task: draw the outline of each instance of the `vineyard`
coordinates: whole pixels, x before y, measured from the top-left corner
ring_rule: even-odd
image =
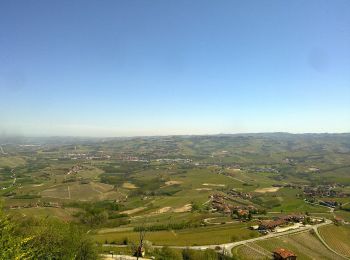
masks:
[[[241,259],[247,260],[252,259],[263,260],[268,259],[272,259],[272,253],[269,251],[265,249],[254,243],[248,243],[244,245],[237,248],[235,254],[236,255]]]
[[[338,226],[330,225],[332,226],[327,226],[320,228],[319,232],[322,237],[332,249],[344,255],[350,256],[350,227],[348,226]]]
[[[312,234],[308,232],[304,232],[299,234],[276,238],[268,239],[252,243],[247,244],[243,246],[237,248],[234,253],[241,259],[272,259],[272,252],[277,248],[285,248],[290,250],[296,254],[299,259],[341,259],[337,255],[330,251]]]

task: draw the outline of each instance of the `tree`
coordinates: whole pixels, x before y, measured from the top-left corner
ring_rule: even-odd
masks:
[[[84,238],[79,244],[77,250],[77,252],[75,258],[77,260],[91,260],[98,259],[98,252],[96,247],[94,243],[91,239]]]
[[[182,251],[182,259],[187,260],[195,260],[199,259],[208,260],[214,260],[221,259],[221,254],[216,253],[215,251],[211,249],[207,249],[203,251],[199,250],[195,250],[189,249],[187,248]],[[224,257],[223,259],[225,259]],[[228,257],[227,259],[229,259]]]
[[[32,250],[29,248],[25,249],[27,244],[31,239],[31,237],[23,237],[18,235],[15,230],[15,226],[12,221],[10,221],[8,217],[3,212],[0,204],[0,259],[24,259],[31,258],[32,254]]]
[[[47,218],[42,220],[30,219],[21,222],[10,219],[5,215],[0,206],[0,259],[12,259],[16,260],[23,259],[59,259],[94,260],[99,258],[98,252],[95,244],[81,227],[73,224],[68,224],[55,220]]]
[[[145,221],[144,219],[142,227],[144,227],[139,230],[139,244],[136,249],[136,252],[134,254],[137,258],[138,259],[143,256],[144,252],[144,245],[143,245],[147,230],[147,228],[145,228]]]
[[[199,204],[195,202],[191,202],[192,206],[192,212],[199,211],[200,209],[200,205]]]
[[[248,220],[252,220],[252,215],[249,211],[248,218]]]
[[[98,253],[95,245],[93,242],[83,229],[76,225],[63,223],[57,220],[47,219],[41,221],[40,225],[29,231],[33,236],[32,240],[27,245],[33,250],[34,258],[32,259],[81,259],[92,260],[98,258]]]
[[[86,224],[92,227],[100,225],[105,223],[108,219],[108,214],[104,209],[93,207],[95,206],[89,206],[85,208],[85,212],[80,215],[80,221],[84,224]]]
[[[195,254],[194,250],[191,250],[187,248],[185,249],[183,249],[182,254],[182,256],[183,260],[194,260],[195,258]]]
[[[181,260],[183,259],[180,253],[170,248],[165,246],[166,247],[162,247],[157,254],[156,257],[157,260],[166,260],[170,259],[175,260]]]

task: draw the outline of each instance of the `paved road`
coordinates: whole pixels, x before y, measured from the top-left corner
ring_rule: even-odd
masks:
[[[222,221],[217,222],[213,222],[211,221],[221,217],[213,217],[211,218],[207,218],[203,219],[203,222],[209,225],[221,225],[223,224]],[[236,220],[234,221],[226,221],[223,223],[227,224],[238,223],[240,222]]]

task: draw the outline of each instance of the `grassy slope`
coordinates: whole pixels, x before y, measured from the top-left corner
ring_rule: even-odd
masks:
[[[168,231],[148,232],[146,239],[157,245],[177,245],[181,246],[194,245],[218,244],[230,242],[233,239],[239,240],[246,239],[256,236],[256,232],[250,231],[245,224],[238,223],[236,224],[231,224],[216,226],[205,227],[174,231]],[[128,237],[130,241],[136,242],[139,234],[136,232],[114,232],[116,233],[100,234],[95,235],[95,239],[100,242],[105,242],[106,240],[110,242],[114,241],[120,243],[124,237]]]

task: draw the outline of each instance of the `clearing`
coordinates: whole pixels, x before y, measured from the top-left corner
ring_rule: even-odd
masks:
[[[227,185],[223,184],[218,184],[206,183],[201,184],[204,186],[209,186],[220,187],[224,187]]]
[[[126,183],[123,183],[122,187],[128,189],[134,189],[139,188],[133,184],[129,182],[124,182]]]
[[[271,193],[276,192],[281,188],[279,187],[268,187],[266,188],[262,188],[254,190],[255,192],[262,193]]]

